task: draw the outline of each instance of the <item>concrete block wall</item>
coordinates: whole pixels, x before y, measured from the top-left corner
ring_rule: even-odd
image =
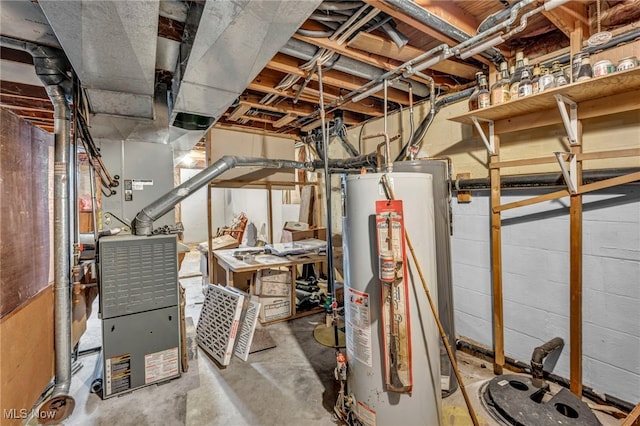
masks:
[[[640,186],[626,186],[584,196],[583,231],[583,381],[586,385],[636,405],[640,400]],[[564,377],[569,378],[569,237],[568,198],[503,212],[502,240],[505,354],[519,360],[529,362],[533,348],[557,335],[565,339],[565,346],[553,372]],[[459,204],[453,199],[454,231],[452,242],[452,255],[456,333],[492,347],[492,295],[491,283],[489,193],[474,193],[471,204]],[[531,193],[511,192],[503,195],[503,204],[536,195]]]

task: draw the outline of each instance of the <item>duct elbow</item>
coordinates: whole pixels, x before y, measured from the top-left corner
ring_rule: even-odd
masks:
[[[140,236],[147,236],[152,234],[153,230],[153,225],[154,219],[149,216],[145,209],[139,211],[131,223],[131,228],[132,234]]]
[[[226,156],[221,157],[219,161],[221,161],[225,163],[228,167],[228,169],[235,168],[238,162],[238,158],[234,156],[224,155]]]

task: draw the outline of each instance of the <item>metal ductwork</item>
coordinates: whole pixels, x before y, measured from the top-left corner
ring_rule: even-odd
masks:
[[[174,188],[138,212],[131,224],[132,234],[144,236],[153,234],[153,222],[168,212],[176,205],[222,174],[236,167],[249,167],[279,169],[300,169],[308,171],[320,170],[324,164],[324,160],[317,160],[313,162],[301,162],[289,160],[230,156],[223,156],[213,164],[182,184]],[[328,168],[346,170],[353,169],[357,170],[363,167],[368,168],[374,167],[376,163],[376,152],[346,159],[328,161]]]
[[[237,2],[209,1],[203,4],[193,1],[185,26],[187,36],[197,29],[192,40],[187,37],[182,47],[180,64],[173,80],[180,83],[173,86],[173,107],[171,113],[171,123],[175,125],[175,120],[180,113],[212,118],[212,123],[220,117],[315,9],[320,4],[319,0],[296,2],[279,0],[266,2]]]
[[[212,180],[229,170],[239,166],[281,169],[296,169],[313,170],[313,166],[309,163],[305,163],[288,160],[272,160],[260,158],[224,156],[223,157],[187,181],[168,192],[155,201],[144,208],[138,213],[131,224],[132,232],[136,235],[151,235],[153,231],[153,222],[168,212],[176,205]]]
[[[348,74],[368,80],[373,80],[383,75],[386,71],[362,62],[341,55],[338,59],[331,63],[331,68]],[[318,48],[311,44],[297,39],[291,38],[280,50],[281,53],[300,59],[307,61],[311,60],[317,52]],[[425,97],[429,95],[429,87],[422,83],[411,80],[412,89],[415,95]],[[408,92],[410,87],[407,83],[399,82],[392,87]]]
[[[70,160],[70,110],[67,96],[71,94],[71,80],[66,73],[70,70],[70,66],[63,52],[58,49],[41,46],[1,36],[0,45],[29,52],[33,58],[36,74],[41,80],[54,107],[54,239],[53,243],[54,271],[54,322],[55,364],[55,385],[51,397],[41,405],[40,410],[47,413],[55,413],[54,418],[46,417],[48,423],[57,423],[71,415],[75,406],[75,401],[69,394],[72,373],[71,368],[71,354],[72,350],[70,261],[71,253],[70,237],[71,233],[70,201],[70,180],[74,173],[73,164]]]
[[[38,2],[79,78],[86,93],[93,113],[153,119],[153,100],[155,77],[155,66],[159,3],[155,1],[143,0],[134,2],[65,1],[42,0]]]

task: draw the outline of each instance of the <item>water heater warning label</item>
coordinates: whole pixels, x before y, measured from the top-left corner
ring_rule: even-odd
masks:
[[[348,326],[346,328],[347,334],[346,336],[347,350],[350,355],[368,366],[372,368],[372,352],[371,333],[370,310],[370,298],[369,294],[358,291],[346,286],[347,293],[345,299],[345,319]]]
[[[176,376],[178,373],[179,366],[178,353],[178,347],[167,349],[167,350],[145,355],[145,384],[152,383],[163,379],[167,379]]]
[[[131,358],[130,354],[125,354],[110,358],[109,358],[105,364],[105,381],[106,395],[109,395],[125,391],[131,388]]]

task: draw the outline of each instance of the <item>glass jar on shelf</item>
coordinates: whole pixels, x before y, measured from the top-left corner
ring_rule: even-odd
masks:
[[[478,99],[480,83],[480,77],[484,75],[483,72],[478,72],[475,74],[476,84],[475,88],[470,97],[468,101],[469,111],[477,110],[478,108]]]
[[[588,54],[585,54],[582,58],[580,68],[577,75],[576,81],[578,82],[588,80],[593,77],[593,71],[590,62],[590,58]]]
[[[556,87],[555,83],[555,79],[549,68],[545,67],[541,67],[541,76],[539,82],[539,92],[543,92],[543,91],[552,89]]]
[[[563,86],[568,84],[568,81],[563,69],[561,66],[559,61],[553,61],[552,64],[552,71],[551,71],[554,78],[555,87],[558,87]]]
[[[510,84],[509,80],[508,67],[506,62],[502,62],[500,65],[500,71],[496,77],[496,81],[491,88],[491,105],[498,105],[510,101]]]

